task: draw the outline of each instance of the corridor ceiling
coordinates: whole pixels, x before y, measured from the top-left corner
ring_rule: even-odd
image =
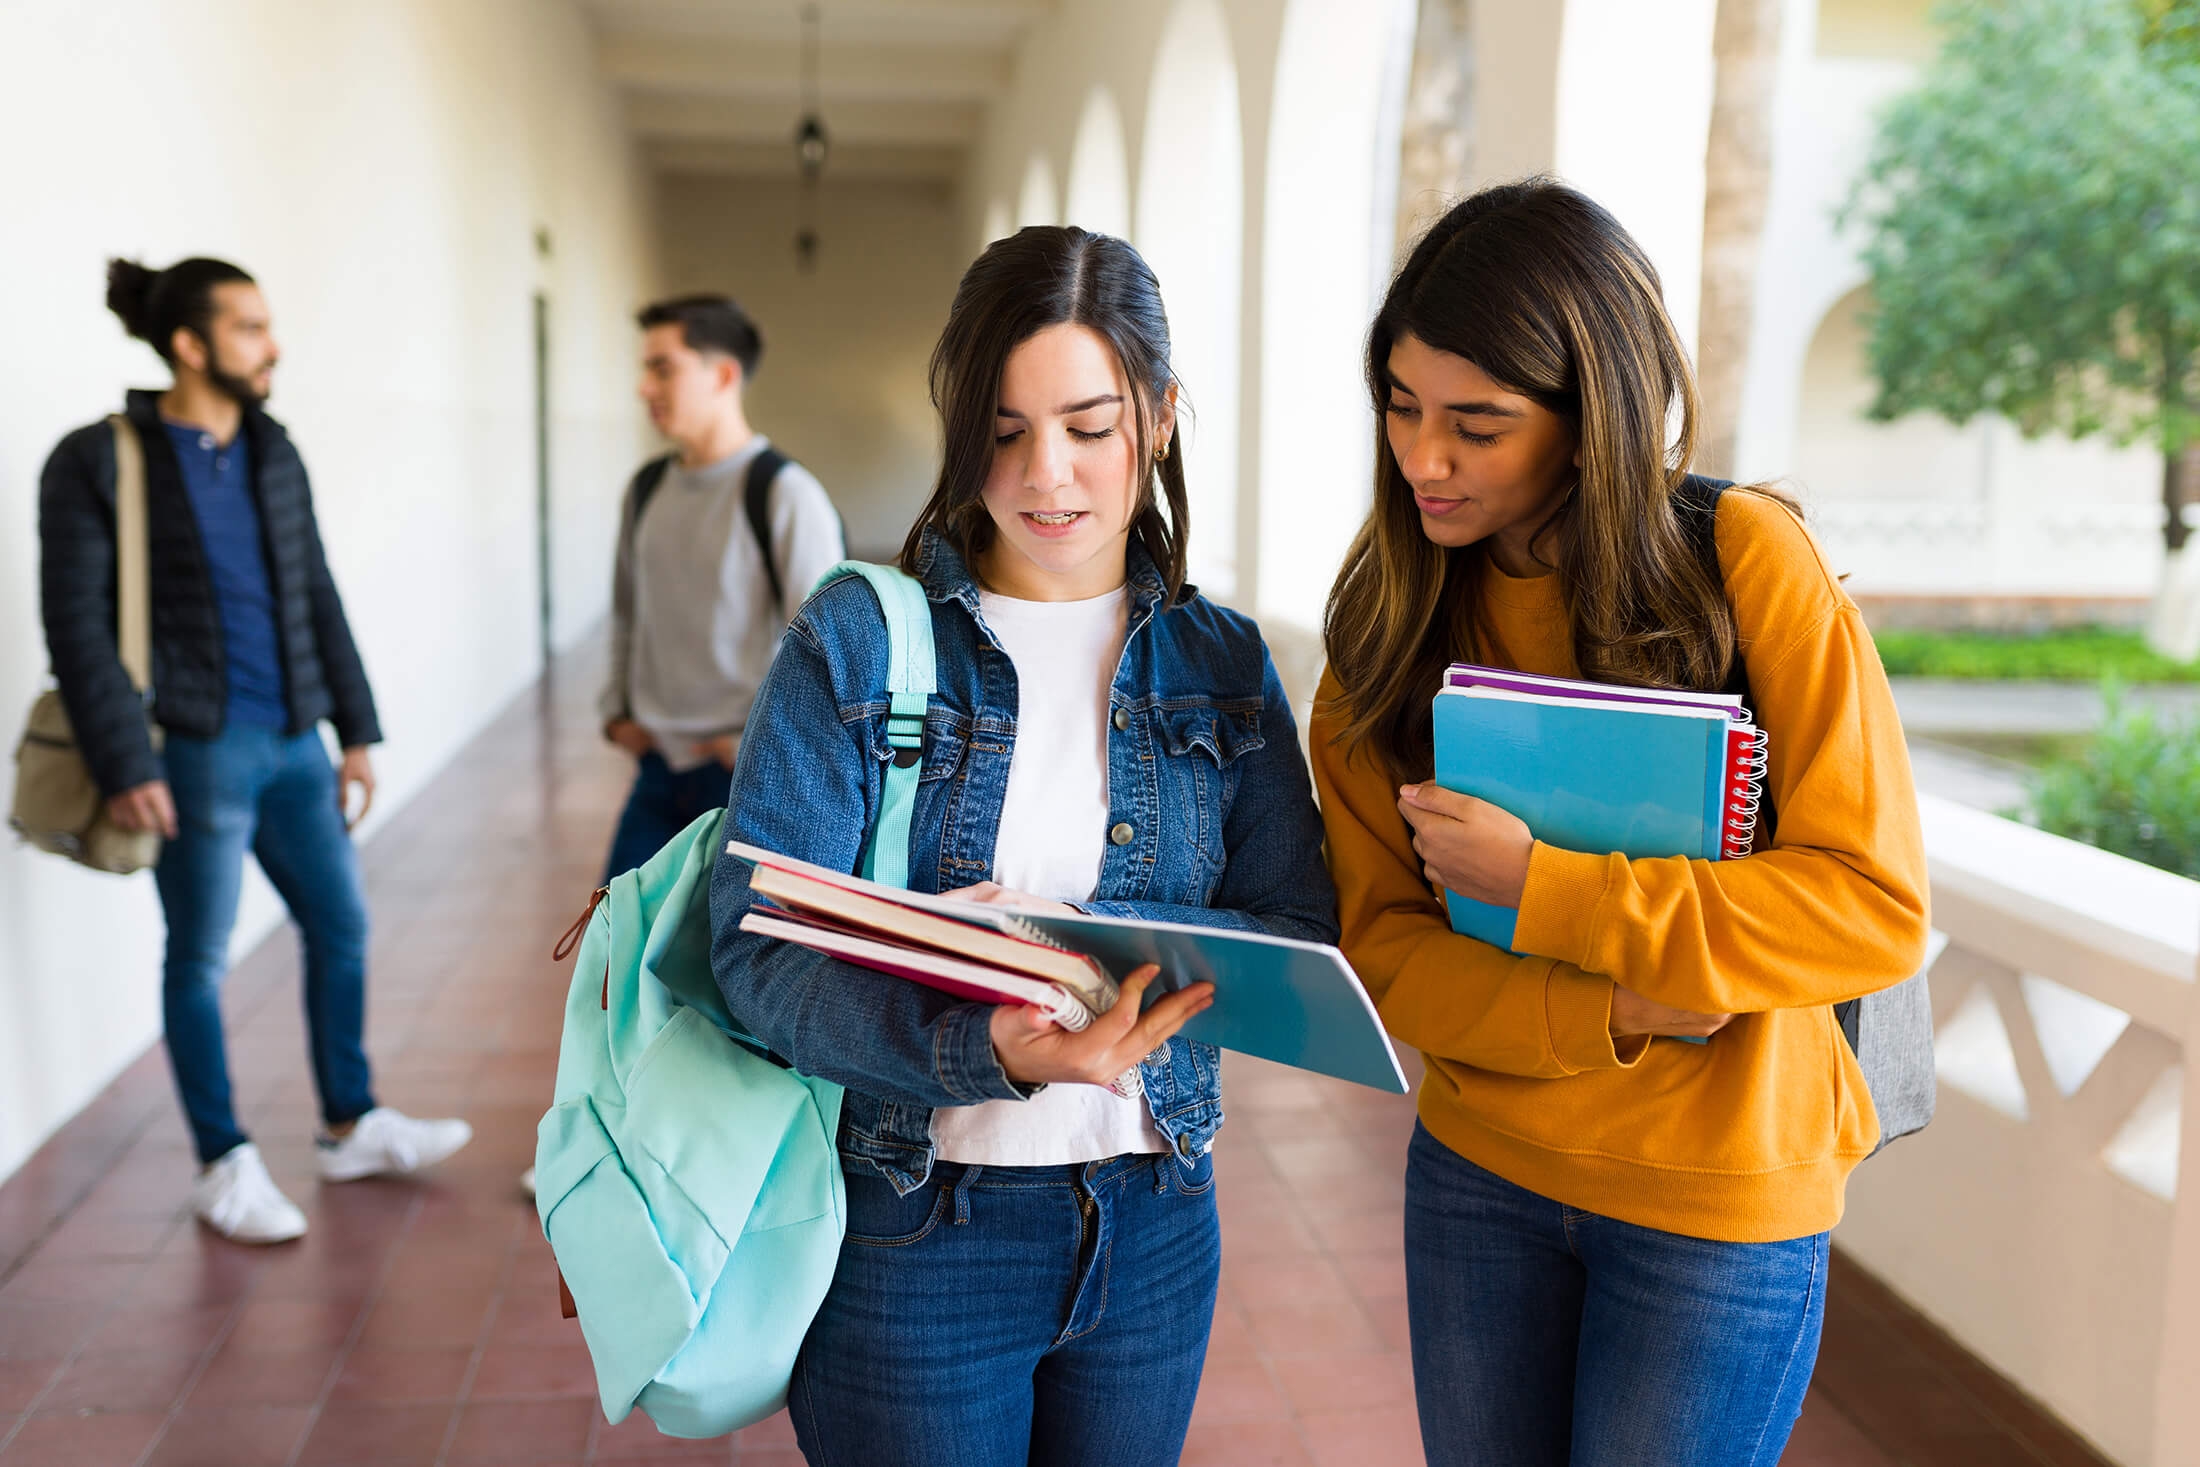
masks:
[[[600,67],[623,97],[630,125],[648,162],[659,171],[794,178],[796,171],[793,140],[801,112],[802,0],[582,0],[596,30]],[[1014,50],[1029,25],[1054,10],[1055,0],[819,0],[821,110],[831,139],[828,177],[948,182],[957,176],[979,132],[985,102],[1007,89]]]

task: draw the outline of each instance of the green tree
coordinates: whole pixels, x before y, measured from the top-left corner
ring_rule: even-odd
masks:
[[[2186,536],[2178,513],[2191,445],[2200,444],[2200,0],[1955,0],[1934,12],[1947,41],[1914,90],[1889,109],[1843,219],[1861,223],[1876,303],[1868,352],[1878,389],[1870,414],[1883,420],[1926,409],[1961,423],[1984,411],[2004,415],[2029,437],[2052,431],[2152,442],[2164,452],[2165,541],[2174,552]]]

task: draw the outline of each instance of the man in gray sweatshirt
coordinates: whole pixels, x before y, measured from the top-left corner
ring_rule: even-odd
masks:
[[[743,394],[761,356],[761,334],[737,304],[723,296],[696,295],[654,303],[637,316],[644,333],[640,392],[654,425],[676,451],[644,466],[629,486],[621,516],[614,577],[610,673],[599,703],[605,735],[638,759],[637,777],[613,841],[604,880],[640,865],[703,811],[725,806],[740,732],[789,619],[821,575],[845,556],[841,520],[811,472],[780,455],[747,422]]]

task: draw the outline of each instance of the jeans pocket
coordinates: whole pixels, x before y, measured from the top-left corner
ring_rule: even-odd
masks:
[[[1168,1167],[1174,1189],[1181,1195],[1193,1197],[1206,1195],[1213,1190],[1215,1179],[1213,1154],[1209,1151],[1188,1159],[1172,1156],[1161,1158],[1159,1164]]]
[[[884,1248],[910,1246],[924,1239],[938,1224],[950,1200],[949,1191],[940,1185],[937,1176],[905,1195],[898,1195],[892,1185],[881,1178],[850,1170],[846,1176],[847,1218],[846,1242],[862,1246]]]

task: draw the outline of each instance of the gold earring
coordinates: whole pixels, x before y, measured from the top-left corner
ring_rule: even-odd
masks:
[[[1165,441],[1157,447],[1154,456],[1155,463],[1165,462],[1168,452],[1169,444]]]

